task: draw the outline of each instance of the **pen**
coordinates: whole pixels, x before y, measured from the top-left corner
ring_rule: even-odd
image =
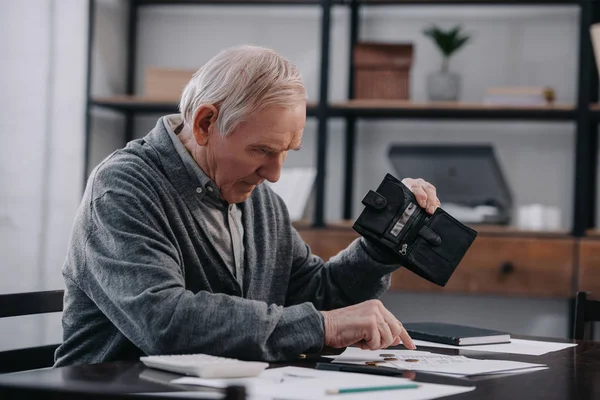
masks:
[[[410,384],[392,385],[383,386],[365,387],[350,388],[330,389],[326,390],[326,394],[335,394],[354,393],[374,391],[393,390],[418,388],[420,386],[415,383],[408,383]]]
[[[362,365],[339,363],[328,363],[318,362],[316,365],[316,369],[321,370],[327,370],[345,372],[363,373],[370,374],[381,375],[394,376],[398,376],[402,375],[403,371],[399,369],[387,367]]]

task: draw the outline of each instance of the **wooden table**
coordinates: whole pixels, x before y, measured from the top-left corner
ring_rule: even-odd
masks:
[[[550,369],[531,373],[508,376],[496,376],[472,378],[453,378],[410,372],[404,372],[403,376],[423,382],[476,386],[474,391],[450,397],[457,400],[485,399],[490,400],[542,399],[547,400],[600,400],[600,342],[582,341],[576,347],[540,356],[528,356],[478,352],[463,350],[445,349],[418,347],[419,349],[450,355],[463,355],[474,358],[503,359],[547,364]],[[140,362],[113,362],[102,364],[64,367],[60,368],[0,375],[0,385],[7,383],[27,387],[37,387],[82,390],[89,389],[115,393],[160,392],[194,390],[194,387],[173,385],[168,382],[178,376],[145,368]],[[313,368],[316,362],[329,360],[316,355],[291,363],[273,363],[272,367],[291,365]]]

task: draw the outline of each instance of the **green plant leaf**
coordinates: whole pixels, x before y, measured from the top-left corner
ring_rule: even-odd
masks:
[[[445,31],[434,25],[424,31],[425,35],[431,38],[445,57],[449,57],[467,43],[470,38],[468,35],[461,33],[462,28],[460,25]]]

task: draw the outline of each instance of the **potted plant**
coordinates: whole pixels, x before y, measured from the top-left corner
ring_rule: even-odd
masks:
[[[427,88],[429,100],[434,101],[454,101],[458,100],[460,94],[461,78],[459,74],[449,71],[449,63],[450,57],[465,45],[469,41],[469,36],[461,32],[462,28],[458,26],[446,31],[434,25],[430,28],[425,30],[424,34],[432,39],[442,54],[443,59],[440,70],[429,74],[427,81]]]

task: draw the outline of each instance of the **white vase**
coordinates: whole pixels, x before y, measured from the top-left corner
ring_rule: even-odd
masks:
[[[451,72],[442,72],[438,71],[429,74],[427,78],[427,90],[429,101],[456,101],[460,98],[461,78],[459,74]]]

